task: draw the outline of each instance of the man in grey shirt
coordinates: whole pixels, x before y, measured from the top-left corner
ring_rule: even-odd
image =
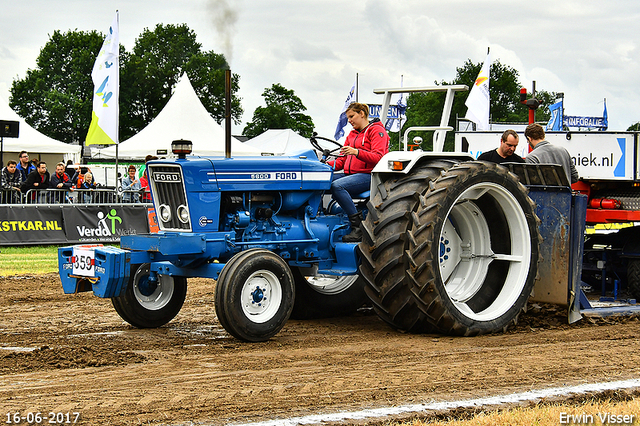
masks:
[[[545,139],[545,132],[541,125],[535,123],[527,126],[525,130],[524,134],[532,150],[526,157],[525,160],[528,163],[540,163],[561,165],[567,175],[568,181],[572,184],[578,181],[579,177],[578,173],[568,152],[565,148],[552,145]]]

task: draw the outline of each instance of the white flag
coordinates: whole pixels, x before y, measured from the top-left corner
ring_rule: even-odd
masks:
[[[91,74],[94,85],[92,121],[86,139],[86,145],[97,144],[113,144],[118,143],[118,117],[119,109],[118,105],[119,91],[119,38],[118,15],[117,11],[114,20],[109,29],[95,63]]]
[[[466,118],[476,123],[476,130],[483,131],[489,130],[490,95],[489,91],[490,79],[490,55],[488,52],[486,59],[465,103],[468,108],[465,118]]]
[[[351,103],[355,102],[356,96],[356,84],[355,81],[346,99],[341,113],[339,117],[339,121],[334,136],[336,141],[343,137],[345,133],[343,129],[347,125],[348,121],[346,114],[346,110]]]

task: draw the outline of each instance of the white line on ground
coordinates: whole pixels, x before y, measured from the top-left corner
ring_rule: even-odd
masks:
[[[399,406],[338,413],[318,414],[287,419],[279,419],[246,424],[233,423],[233,426],[290,426],[314,424],[325,422],[337,422],[349,420],[357,420],[426,411],[449,410],[458,408],[515,403],[543,398],[610,390],[640,387],[640,378],[621,381],[586,384],[574,386],[549,388],[505,395],[457,401],[449,401]]]

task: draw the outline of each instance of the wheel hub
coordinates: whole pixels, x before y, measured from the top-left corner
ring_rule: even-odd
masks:
[[[242,309],[247,318],[256,323],[262,323],[266,322],[276,315],[282,298],[282,291],[280,281],[274,273],[268,270],[259,270],[250,275],[243,285],[242,296]]]
[[[152,295],[157,289],[158,285],[158,281],[152,281],[147,278],[149,277],[144,277],[146,278],[141,279],[138,285],[139,292],[144,296],[148,297]]]
[[[262,289],[258,286],[257,286],[255,290],[251,293],[252,299],[252,303],[254,304],[258,304],[259,307],[263,301],[266,301],[266,297],[265,294],[266,288]]]
[[[152,310],[157,310],[161,309],[171,301],[174,291],[174,281],[173,277],[165,275],[156,275],[157,279],[150,279],[151,275],[149,265],[145,264],[136,271],[133,282],[133,289],[134,295],[137,300],[145,309]]]

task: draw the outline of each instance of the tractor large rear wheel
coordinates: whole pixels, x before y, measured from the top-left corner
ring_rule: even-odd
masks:
[[[453,160],[437,160],[418,167],[407,175],[393,176],[379,184],[367,206],[369,213],[362,224],[363,240],[359,245],[361,256],[360,273],[366,281],[365,292],[371,301],[376,312],[381,319],[396,328],[414,332],[422,331],[422,313],[415,305],[415,298],[406,282],[408,265],[407,252],[409,245],[408,232],[413,224],[412,215],[418,209],[421,194],[428,190],[430,184],[443,172],[458,163]]]
[[[537,272],[539,240],[538,221],[535,215],[535,205],[527,195],[527,190],[509,170],[495,164],[479,162],[468,162],[441,170],[424,183],[426,190],[421,193],[418,208],[411,213],[411,223],[407,229],[407,245],[404,254],[392,259],[385,259],[375,253],[384,242],[379,240],[374,232],[367,233],[373,239],[366,269],[373,267],[368,294],[374,294],[377,310],[386,321],[401,329],[412,331],[424,331],[458,335],[474,335],[502,331],[517,320],[519,314],[525,307],[534,285]],[[385,274],[385,269],[397,269],[394,275]],[[390,261],[399,266],[390,266]]]

